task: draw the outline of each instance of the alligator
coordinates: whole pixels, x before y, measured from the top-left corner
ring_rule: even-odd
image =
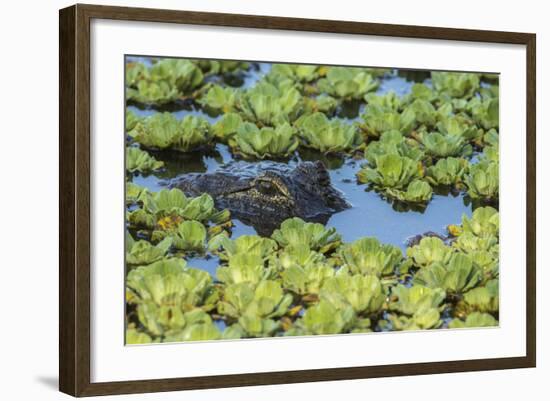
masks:
[[[329,174],[324,164],[320,161],[298,163],[294,166],[283,163],[268,161],[253,163],[240,161],[230,163],[211,173],[189,173],[173,179],[168,183],[169,187],[181,189],[187,196],[197,196],[207,192],[213,197],[216,207],[229,209],[233,217],[254,228],[259,235],[268,236],[287,218],[298,217],[306,221],[326,224],[331,215],[350,207],[349,203],[344,199],[343,194],[332,186]]]

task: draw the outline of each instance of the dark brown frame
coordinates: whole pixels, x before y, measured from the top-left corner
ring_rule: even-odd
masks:
[[[60,255],[59,391],[75,396],[85,396],[213,388],[382,377],[534,367],[536,366],[536,267],[535,263],[536,241],[536,132],[536,34],[505,32],[321,20],[228,14],[87,5],[79,4],[60,10],[59,19],[60,33],[59,108],[60,138],[59,249]],[[90,22],[92,18],[105,19],[286,30],[465,41],[517,44],[526,46],[527,86],[527,189],[526,328],[526,356],[518,357],[373,366],[273,372],[149,380],[90,383],[90,98]]]

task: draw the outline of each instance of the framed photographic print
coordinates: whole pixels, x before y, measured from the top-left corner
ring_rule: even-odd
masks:
[[[60,391],[76,396],[147,392],[531,367],[536,361],[535,266],[535,34],[83,5],[60,10]]]

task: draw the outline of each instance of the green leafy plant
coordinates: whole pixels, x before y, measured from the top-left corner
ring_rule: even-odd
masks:
[[[205,247],[205,243],[207,235],[207,231],[203,224],[197,221],[191,220],[180,222],[175,231],[171,236],[175,248],[181,250],[203,252]]]
[[[127,147],[126,152],[126,167],[127,171],[134,173],[135,172],[145,173],[157,170],[164,166],[164,162],[158,161],[153,157],[147,153],[147,152],[135,147]]]
[[[474,312],[468,315],[465,320],[463,320],[456,318],[452,320],[449,324],[449,328],[470,328],[489,327],[498,326],[499,322],[491,315],[487,313]]]
[[[327,264],[325,263],[313,263],[299,264],[295,263],[290,265],[281,272],[282,281],[284,288],[302,296],[310,294],[319,294],[321,288],[328,278],[334,277],[335,273],[335,269]]]
[[[161,149],[159,150],[170,149],[184,152],[188,152],[203,146],[208,145],[213,136],[211,132],[209,123],[202,118],[190,115],[186,116],[183,120],[179,121],[171,114],[166,112],[164,113],[157,113],[143,120],[142,122],[137,124],[132,133],[134,140],[146,148]]]
[[[420,141],[424,146],[426,153],[433,157],[440,158],[466,156],[472,154],[472,148],[462,136],[456,135],[445,135],[438,132],[431,132],[429,133],[423,133],[420,138]]]
[[[274,240],[256,235],[242,235],[233,240],[228,238],[226,235],[220,234],[209,241],[209,249],[218,255],[222,261],[227,261],[240,254],[251,255],[255,255],[259,257],[263,260],[266,260],[271,254],[275,252],[277,248],[277,244]]]
[[[386,193],[389,197],[403,202],[412,203],[422,204],[426,203],[431,200],[433,191],[430,185],[425,181],[416,179],[410,183],[405,191],[389,188],[387,189]]]
[[[471,98],[479,88],[480,82],[479,75],[471,73],[439,72],[433,71],[431,75],[432,82],[435,89],[440,95],[446,96],[452,98]]]
[[[289,294],[285,294],[281,286],[277,281],[266,280],[258,283],[257,285],[247,282],[232,284],[225,289],[222,299],[218,305],[218,312],[223,315],[237,320],[239,325],[248,337],[263,337],[267,335],[271,335],[279,328],[280,324],[271,319],[277,318],[285,314],[292,302],[292,296]]]
[[[295,151],[299,144],[298,138],[294,128],[287,123],[284,123],[274,128],[268,127],[259,128],[254,124],[246,122],[239,126],[235,135],[231,138],[230,143],[234,149],[244,156],[256,158],[260,159],[278,157],[286,157],[290,155]]]
[[[393,330],[403,331],[404,330],[421,330],[432,329],[440,327],[442,323],[440,312],[438,308],[422,308],[410,316],[390,314],[389,319],[392,325]]]
[[[319,223],[313,223],[305,222],[299,218],[292,218],[284,221],[281,225],[280,229],[276,229],[271,236],[277,243],[283,247],[305,245],[312,249],[322,253],[326,253],[338,247],[341,242],[341,236],[337,233],[335,228],[325,228],[325,226]]]
[[[473,98],[468,104],[467,109],[476,123],[487,130],[495,128],[499,129],[499,99],[497,98],[482,99],[478,98]]]
[[[382,244],[374,237],[365,237],[348,244],[343,245],[338,252],[344,263],[344,267],[348,268],[354,274],[374,275],[378,277],[388,276],[392,275],[403,259],[403,255],[400,249],[392,245]]]
[[[379,140],[370,142],[365,151],[364,155],[371,166],[376,166],[377,158],[384,155],[392,154],[408,158],[417,161],[423,160],[424,153],[415,140],[406,138],[398,131],[392,130],[394,131],[387,131],[382,134]]]
[[[239,128],[243,123],[241,116],[236,113],[230,112],[224,114],[212,127],[212,131],[217,138],[224,142],[228,142],[237,132]]]
[[[334,305],[338,305],[345,306],[346,304],[351,305],[354,311],[358,314],[369,314],[379,312],[386,299],[386,295],[381,282],[375,275],[358,275],[338,274],[324,281],[320,295],[321,300],[328,300]]]
[[[413,283],[433,288],[440,288],[452,294],[461,294],[475,287],[481,281],[481,270],[475,265],[470,257],[464,254],[458,253],[454,253],[447,263],[436,262],[421,269],[414,277]]]
[[[160,260],[164,258],[172,245],[172,238],[167,238],[156,245],[152,245],[149,241],[141,240],[135,241],[129,234],[126,237],[126,264],[130,266],[147,265]]]
[[[499,194],[499,163],[484,161],[471,165],[469,173],[465,176],[465,183],[468,189],[469,196],[474,199],[481,199],[487,201],[498,200]]]
[[[370,137],[378,138],[385,132],[394,130],[400,132],[404,135],[409,135],[416,126],[416,116],[414,111],[410,108],[400,112],[374,104],[370,104],[366,106],[363,114],[361,114],[362,124],[360,124],[360,128]]]
[[[128,273],[126,284],[128,289],[132,295],[131,300],[137,304],[137,313],[140,321],[154,336],[166,335],[183,329],[187,323],[185,317],[186,312],[198,308],[207,311],[215,307],[218,297],[217,292],[213,286],[210,275],[204,271],[188,268],[182,259],[159,260],[151,265],[137,267]]]
[[[392,296],[398,299],[390,303],[390,309],[394,310],[409,316],[412,316],[419,312],[434,309],[438,309],[446,297],[445,291],[439,288],[432,288],[416,285],[409,287],[400,284],[392,288]]]
[[[226,284],[251,283],[256,284],[263,280],[271,278],[274,274],[274,269],[266,268],[264,260],[259,254],[249,254],[241,253],[230,258],[227,266],[219,266],[216,272],[217,279]]]
[[[219,85],[212,85],[205,94],[199,101],[199,103],[211,109],[226,113],[234,110],[237,100],[238,96],[238,92],[236,89],[229,87],[223,87]]]
[[[448,158],[438,160],[435,165],[428,167],[426,174],[426,178],[429,183],[433,185],[438,185],[453,186],[457,187],[461,185],[463,181],[465,173],[468,171],[469,164],[467,160],[459,158],[448,157]]]
[[[339,309],[330,302],[326,300],[321,300],[320,302],[310,307],[305,311],[304,315],[296,324],[297,328],[289,333],[292,335],[317,334],[323,335],[343,333],[349,331],[353,326],[356,317],[352,307],[349,305]]]
[[[359,68],[341,67],[330,67],[325,78],[319,79],[318,84],[319,90],[337,98],[358,99],[362,98],[366,93],[375,90],[378,86],[378,81],[370,74]]]
[[[299,115],[303,106],[302,97],[299,91],[294,88],[286,88],[282,90],[267,82],[261,82],[244,92],[239,98],[238,107],[242,113],[243,119],[253,122],[258,125],[276,126],[285,123],[290,123],[296,119]]]
[[[149,104],[163,104],[171,102],[180,98],[192,95],[194,90],[198,88],[203,83],[203,73],[193,63],[187,60],[175,59],[163,59],[149,68],[143,66],[137,68],[137,64],[128,68],[126,77],[127,89],[127,98],[140,103]]]
[[[450,260],[453,253],[453,249],[445,244],[440,238],[434,237],[425,237],[420,240],[419,244],[407,249],[407,256],[412,258],[414,264],[419,267],[426,267],[434,263],[438,263],[447,264]]]
[[[307,116],[301,121],[299,126],[300,136],[305,146],[313,148],[325,153],[346,152],[352,150],[362,142],[359,134],[355,126],[336,120],[329,120],[324,113],[317,112]]]
[[[422,176],[422,171],[421,164],[414,160],[394,154],[388,154],[379,156],[375,158],[376,164],[376,168],[368,167],[363,167],[357,174],[358,181],[361,183],[368,183],[372,185],[376,188],[382,189],[391,188],[402,189],[406,187],[414,180]]]

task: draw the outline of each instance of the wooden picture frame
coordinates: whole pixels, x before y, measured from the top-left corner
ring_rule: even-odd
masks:
[[[536,145],[535,132],[536,110],[536,38],[535,34],[338,21],[245,15],[85,5],[76,5],[59,11],[60,39],[59,102],[60,140],[60,182],[59,219],[60,229],[59,356],[60,360],[59,379],[60,391],[75,396],[87,396],[259,385],[337,380],[503,369],[536,367],[536,269],[535,265],[536,237],[536,188],[535,163]],[[398,37],[526,45],[527,105],[527,180],[526,307],[526,356],[502,358],[337,368],[181,378],[92,383],[90,379],[91,347],[90,320],[90,206],[90,21],[95,18],[102,19],[234,27]]]

